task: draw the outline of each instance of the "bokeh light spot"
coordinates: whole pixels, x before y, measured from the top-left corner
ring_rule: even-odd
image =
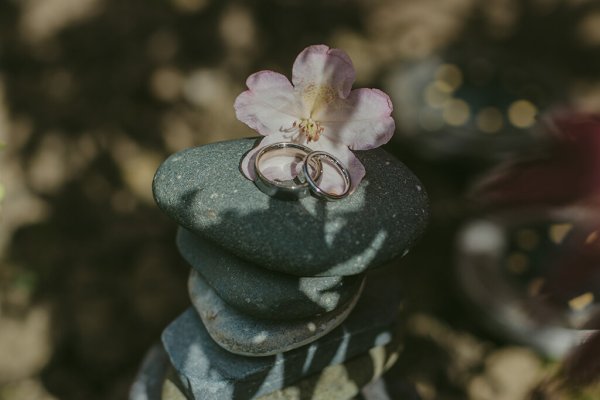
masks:
[[[424,92],[424,99],[428,105],[434,108],[443,108],[446,103],[451,99],[448,93],[440,90],[438,87],[437,82],[433,82],[427,86]]]
[[[573,310],[577,311],[581,311],[582,310],[588,306],[594,301],[594,297],[593,293],[589,292],[585,293],[572,299],[567,303],[569,303],[569,307]]]
[[[248,49],[254,47],[256,44],[256,33],[257,29],[250,13],[248,9],[238,6],[230,6],[224,13],[220,21],[219,28],[220,35],[225,43],[232,49]]]
[[[435,76],[436,76],[436,80],[440,83],[440,87],[445,89],[451,92],[454,91],[462,85],[463,79],[463,74],[461,70],[456,65],[450,64],[442,64],[437,70]]]
[[[560,244],[564,239],[569,232],[573,229],[573,224],[569,223],[563,223],[561,224],[554,224],[550,227],[549,232],[549,236],[552,242],[556,244]]]
[[[185,80],[183,84],[183,95],[189,102],[197,106],[212,109],[218,109],[229,101],[228,95],[230,91],[229,86],[228,76],[218,69],[210,69],[202,68],[193,71]]]
[[[191,13],[200,11],[204,8],[209,4],[209,0],[171,0],[171,2],[175,8],[182,12]]]
[[[175,68],[165,67],[167,68],[160,68],[154,71],[152,75],[150,84],[153,95],[157,98],[164,101],[173,101],[180,95],[183,81],[183,76],[181,72]]]
[[[584,45],[592,47],[600,46],[600,11],[590,13],[583,18],[580,22],[578,28],[578,34],[579,38]]]
[[[590,244],[594,242],[598,239],[599,233],[598,235],[598,231],[593,231],[595,232],[590,233],[587,237],[585,241],[586,244]]]
[[[459,99],[453,99],[448,102],[444,108],[443,113],[443,117],[444,121],[450,125],[455,126],[459,126],[465,124],[469,120],[470,116],[470,108],[468,104],[464,101]]]
[[[510,105],[508,111],[508,117],[510,122],[515,126],[519,128],[527,128],[533,125],[538,111],[537,107],[534,104],[527,100],[517,100]]]

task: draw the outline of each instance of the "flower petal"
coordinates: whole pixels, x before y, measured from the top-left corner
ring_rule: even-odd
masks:
[[[298,55],[293,65],[292,74],[292,81],[297,90],[301,92],[310,87],[320,87],[318,86],[330,87],[335,91],[337,96],[343,98],[347,97],[355,80],[355,71],[351,60],[345,52],[339,49],[331,49],[327,46],[323,45],[314,45],[306,48]]]
[[[246,83],[249,89],[238,96],[235,101],[234,106],[237,118],[262,135],[266,136],[289,129],[300,113],[301,106],[292,86],[284,75],[271,71],[260,71],[250,76]]]
[[[323,136],[333,141],[344,144],[354,150],[365,150],[375,148],[390,141],[395,129],[395,124],[391,115],[393,108],[388,95],[377,89],[365,89],[354,89],[346,100],[339,100],[327,106],[315,118],[319,120],[324,128]]]
[[[331,141],[324,137],[316,142],[312,142],[307,145],[316,151],[324,151],[338,158],[348,170],[351,178],[351,184],[350,193],[354,192],[362,180],[365,175],[365,169],[360,161],[346,145]],[[344,189],[344,183],[342,177],[336,172],[334,167],[324,163],[323,167],[324,169],[323,176],[319,184],[320,188],[328,192],[340,194]]]

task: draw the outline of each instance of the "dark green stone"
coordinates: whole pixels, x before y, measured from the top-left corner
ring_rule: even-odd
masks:
[[[327,202],[310,197],[297,201],[284,201],[271,198],[263,193],[239,171],[240,159],[254,146],[255,139],[242,139],[211,144],[182,151],[171,156],[158,169],[153,182],[154,195],[158,206],[179,224],[244,259],[272,270],[300,276],[320,276],[353,275],[381,265],[398,256],[406,254],[425,229],[428,217],[428,199],[421,183],[406,166],[382,149],[355,152],[366,168],[367,174],[353,195],[336,202]]]
[[[177,237],[177,244],[180,252],[186,260],[206,281],[223,300],[235,309],[254,317],[278,320],[290,320],[310,317],[332,311],[342,304],[347,303],[359,290],[365,274],[343,277],[300,277],[265,269],[236,257],[204,239],[200,238],[184,228],[180,228]]]

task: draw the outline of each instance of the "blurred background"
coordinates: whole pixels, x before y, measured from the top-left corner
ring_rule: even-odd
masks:
[[[268,68],[290,76],[293,60],[305,46],[322,43],[345,50],[353,60],[357,74],[356,87],[377,87],[389,93],[394,103],[397,132],[386,148],[409,166],[425,184],[431,199],[432,219],[428,232],[415,250],[392,269],[406,281],[405,349],[392,375],[412,382],[423,399],[600,399],[595,383],[600,375],[600,345],[593,339],[577,348],[582,335],[593,337],[600,284],[596,188],[600,188],[599,120],[600,104],[600,2],[587,0],[255,0],[5,0],[0,3],[0,185],[0,399],[124,399],[145,351],[158,340],[161,330],[187,306],[186,281],[188,269],[174,247],[175,227],[152,202],[151,183],[155,170],[168,155],[190,146],[255,135],[234,117],[233,102],[251,73]]]

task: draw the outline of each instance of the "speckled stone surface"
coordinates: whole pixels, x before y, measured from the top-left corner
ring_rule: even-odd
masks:
[[[398,343],[390,343],[389,345],[375,347],[343,364],[329,366],[320,372],[282,389],[260,397],[259,400],[301,400],[305,399],[318,400],[350,400],[360,393],[362,387],[373,380],[378,378],[393,366],[398,357]]]
[[[180,252],[187,262],[195,268],[222,299],[231,306],[244,313],[258,318],[280,320],[287,320],[305,318],[332,311],[341,305],[347,303],[359,290],[365,274],[343,277],[300,277],[268,270],[247,262],[232,254],[180,227],[177,236],[177,244]]]
[[[158,206],[178,223],[243,258],[270,269],[300,276],[314,276],[353,275],[378,266],[395,257],[406,253],[424,230],[428,219],[428,199],[422,184],[406,166],[382,149],[355,152],[366,168],[367,174],[353,195],[336,202],[327,202],[310,197],[297,201],[285,201],[274,199],[264,194],[239,172],[239,163],[244,154],[253,147],[256,139],[240,139],[188,149],[170,156],[158,169],[153,182],[154,195]]]
[[[190,308],[166,328],[162,336],[163,344],[171,362],[186,392],[200,399],[207,398],[230,399],[253,399],[291,385],[303,378],[322,370],[327,366],[340,364],[365,352],[374,347],[388,345],[396,333],[394,324],[402,297],[398,289],[399,282],[393,275],[381,270],[370,273],[363,293],[352,313],[338,328],[316,341],[288,352],[266,357],[246,357],[228,352],[214,342],[209,335],[195,310]]]
[[[379,378],[394,364],[398,356],[399,346],[397,342],[393,342],[385,346],[378,346],[344,363],[330,366],[287,387],[259,397],[258,400],[301,400],[305,399],[318,400],[346,400],[353,399],[360,392],[362,387]],[[163,385],[162,400],[184,400],[188,398],[176,376],[172,368],[167,374]],[[377,397],[371,396],[367,399],[380,400],[385,400],[387,397]],[[374,388],[368,387],[368,393],[375,393]],[[380,388],[376,388],[379,396],[382,392]]]
[[[206,282],[197,271],[192,270],[189,280],[189,292],[192,303],[197,311],[211,337],[220,345],[227,350],[234,353],[249,356],[266,356],[291,350],[311,342],[326,334],[342,323],[356,304],[361,291],[357,291],[350,300],[333,311],[312,318],[289,321],[278,321],[255,318],[239,312],[223,301]]]

